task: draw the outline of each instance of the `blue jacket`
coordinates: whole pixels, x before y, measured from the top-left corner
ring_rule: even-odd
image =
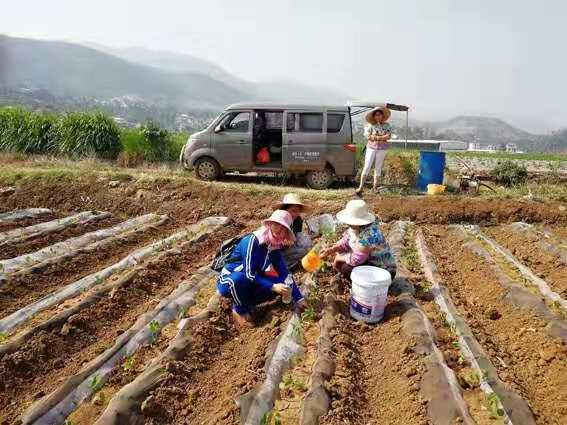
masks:
[[[245,274],[248,279],[255,282],[266,289],[271,290],[274,283],[283,283],[290,273],[286,265],[282,255],[282,250],[268,250],[267,246],[259,244],[257,237],[253,233],[244,237],[237,245],[224,268],[230,272],[240,272]],[[292,297],[295,303],[300,301],[303,297],[294,280],[292,287]],[[277,278],[267,276],[263,273],[271,266],[279,273]]]

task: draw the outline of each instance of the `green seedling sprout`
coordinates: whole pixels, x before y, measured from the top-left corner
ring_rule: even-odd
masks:
[[[4,332],[0,332],[0,344],[4,344],[7,340],[8,338],[7,334]]]
[[[187,314],[188,308],[187,306],[182,306],[184,307],[180,308],[177,316],[178,318],[178,320],[182,320],[185,316]]]
[[[98,392],[102,387],[103,385],[102,379],[99,374],[95,375],[94,375],[89,384],[90,389],[94,392]]]
[[[70,419],[66,419],[64,423],[64,425],[75,425],[74,422]]]
[[[458,349],[460,348],[459,342],[457,341],[453,341],[452,344],[453,348]]]
[[[302,313],[301,318],[301,320],[304,322],[314,322],[316,317],[315,311],[313,307],[311,306],[310,306]]]
[[[466,361],[462,354],[460,354],[458,360],[458,364],[461,365],[465,364],[466,362]]]
[[[496,393],[492,393],[486,397],[486,399],[487,407],[490,413],[491,418],[496,419],[502,418],[505,414],[504,410],[499,407],[500,403],[500,399]]]
[[[123,364],[123,369],[126,373],[127,372],[133,369],[134,367],[135,360],[133,356],[126,359]]]
[[[465,374],[464,378],[471,388],[475,388],[479,387],[480,383],[480,377],[477,371],[472,370]]]
[[[260,425],[281,425],[281,420],[279,412],[270,411],[265,413],[260,422]]]
[[[303,328],[301,320],[297,321],[292,324],[292,330],[291,334],[294,339],[296,339],[300,338],[302,334]]]
[[[150,345],[153,345],[157,342],[157,338],[160,330],[160,325],[158,321],[156,320],[152,320],[148,326],[149,326],[150,334],[149,341],[150,339]]]

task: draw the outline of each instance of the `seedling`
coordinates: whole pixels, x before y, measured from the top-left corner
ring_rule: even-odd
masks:
[[[500,405],[500,399],[496,393],[492,393],[486,397],[486,399],[487,407],[490,413],[490,417],[494,419],[502,418],[505,414],[504,410],[499,407]]]
[[[98,392],[102,387],[103,385],[102,379],[99,374],[95,375],[94,375],[89,384],[90,389],[94,392]]]
[[[4,332],[0,332],[0,344],[2,344],[6,342],[8,338],[7,334]]]
[[[179,309],[178,316],[177,316],[179,321],[180,320],[184,318],[187,313],[188,309],[188,307],[187,306],[183,306],[183,307]]]
[[[306,391],[307,389],[306,385],[305,384],[301,379],[297,378],[295,378],[292,374],[288,372],[284,377],[282,381],[283,388],[286,389],[290,388],[299,391]]]
[[[464,379],[471,388],[477,388],[480,384],[480,377],[477,371],[471,370],[464,375]]]
[[[291,334],[294,339],[296,339],[300,338],[302,334],[303,328],[301,320],[297,321],[292,324],[292,332]]]
[[[134,357],[130,357],[126,359],[123,364],[123,369],[126,373],[127,372],[133,369],[134,367],[135,360]]]
[[[260,422],[260,425],[281,425],[281,420],[279,412],[275,412],[272,411],[265,413]]]
[[[460,356],[459,354],[458,363],[460,365],[462,365],[466,363],[466,361],[462,354]]]
[[[66,419],[64,423],[64,425],[75,425],[74,422],[70,419]]]
[[[160,325],[158,321],[156,320],[152,320],[149,325],[150,335],[149,337],[150,345],[154,345],[157,341],[158,336],[160,329]]]
[[[302,321],[312,322],[315,321],[316,316],[314,308],[311,306],[310,306],[302,313],[301,318]]]
[[[457,341],[453,341],[452,344],[453,348],[458,349],[460,348],[459,342]]]

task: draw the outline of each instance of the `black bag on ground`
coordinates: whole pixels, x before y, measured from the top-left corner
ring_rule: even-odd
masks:
[[[214,259],[211,265],[211,269],[215,271],[220,272],[227,263],[231,256],[237,244],[241,241],[244,236],[238,236],[227,240],[223,242]]]

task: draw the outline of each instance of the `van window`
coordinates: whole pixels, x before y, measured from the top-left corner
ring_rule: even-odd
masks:
[[[323,113],[299,113],[299,131],[304,132],[323,132]]]
[[[249,128],[250,114],[249,112],[236,112],[229,115],[225,120],[223,124],[224,126],[224,131],[231,132],[248,132]]]
[[[327,132],[330,133],[339,133],[343,125],[345,117],[345,114],[333,113],[328,113],[327,116]]]
[[[291,132],[295,131],[295,127],[296,117],[297,114],[293,113],[287,113],[286,124],[287,132]]]
[[[282,129],[283,121],[283,112],[267,112],[265,113],[266,123],[266,129],[271,130],[280,130]]]

